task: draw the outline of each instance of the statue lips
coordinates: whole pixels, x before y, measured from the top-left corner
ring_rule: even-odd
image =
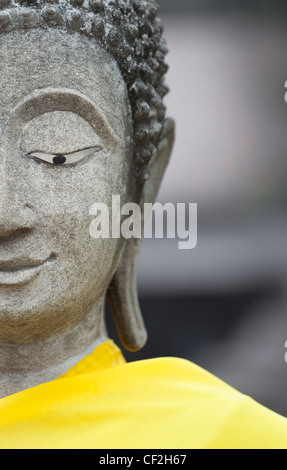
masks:
[[[44,266],[56,260],[55,254],[51,254],[47,259],[43,261],[39,260],[35,260],[27,259],[20,258],[8,261],[0,261],[0,285],[22,285],[27,283],[31,281],[41,270]]]

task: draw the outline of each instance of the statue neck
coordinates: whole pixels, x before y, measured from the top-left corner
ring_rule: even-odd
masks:
[[[0,344],[0,398],[10,395],[55,379],[59,377],[84,358],[86,355],[91,354],[96,347],[107,340],[107,335],[104,320],[104,305],[102,304],[100,308],[93,309],[78,325],[62,333],[43,341],[30,344],[14,344],[8,345]]]

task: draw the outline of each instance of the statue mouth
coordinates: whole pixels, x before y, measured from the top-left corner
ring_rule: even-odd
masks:
[[[27,283],[33,280],[40,272],[44,266],[49,264],[55,260],[56,256],[52,253],[45,261],[39,260],[24,259],[20,258],[12,260],[6,261],[0,261],[0,285],[22,285]]]

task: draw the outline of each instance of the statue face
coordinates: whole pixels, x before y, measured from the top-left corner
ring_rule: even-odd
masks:
[[[12,343],[38,341],[76,325],[97,305],[104,302],[105,292],[119,262],[124,242],[118,239],[93,239],[88,232],[92,218],[89,214],[90,206],[98,201],[111,207],[112,195],[120,195],[123,203],[133,200],[134,191],[132,125],[131,112],[125,84],[115,61],[94,41],[77,34],[70,35],[57,30],[35,31],[0,35],[1,74],[0,78],[0,342]],[[25,156],[30,152],[40,151],[55,155],[74,152],[95,146],[101,148],[96,153],[87,152],[71,165],[58,165]]]

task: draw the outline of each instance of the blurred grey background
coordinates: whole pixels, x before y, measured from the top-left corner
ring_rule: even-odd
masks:
[[[287,364],[284,359],[287,339],[287,220],[286,216],[287,200],[286,181],[287,171],[287,104],[284,99],[287,74],[287,1],[190,0],[161,0],[160,5],[169,50],[167,82],[171,90],[166,100],[168,115],[175,118],[177,127],[175,148],[157,200],[163,203],[172,202],[198,203],[198,246],[193,250],[178,250],[177,240],[143,240],[138,269],[138,281],[141,303],[149,334],[148,344],[141,352],[124,355],[129,360],[171,355],[189,359],[270,408],[287,416]],[[110,334],[118,341],[113,325],[109,318]]]

